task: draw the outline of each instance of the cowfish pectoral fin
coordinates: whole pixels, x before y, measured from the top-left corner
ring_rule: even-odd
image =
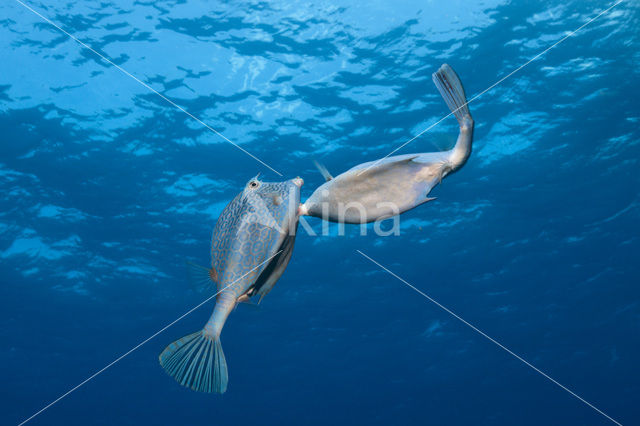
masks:
[[[213,291],[217,291],[217,271],[213,268],[208,268],[189,261],[186,262],[189,280],[190,282],[199,292],[206,293]]]
[[[228,374],[226,362],[219,338],[211,336],[202,331],[185,336],[167,346],[159,356],[159,361],[164,370],[180,384],[195,391],[211,393],[225,393],[228,382]]]
[[[314,164],[319,171],[325,179],[327,181],[329,181],[333,179],[333,177],[329,172],[326,167],[317,161],[313,160]]]

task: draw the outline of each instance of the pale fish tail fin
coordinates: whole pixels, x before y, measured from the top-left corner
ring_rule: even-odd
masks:
[[[448,64],[443,64],[432,76],[433,80],[441,95],[456,118],[460,127],[459,134],[455,146],[449,151],[449,155],[446,162],[446,168],[442,170],[441,178],[463,166],[470,155],[473,136],[474,122],[471,116],[468,108],[468,104],[462,84],[459,78],[453,69]]]
[[[196,391],[211,393],[225,393],[228,382],[227,367],[219,336],[211,336],[202,331],[185,336],[168,345],[159,356],[159,361],[164,370],[179,383]]]
[[[432,76],[433,81],[448,106],[462,127],[466,120],[472,119],[467,105],[467,101],[463,86],[459,78],[453,69],[447,64],[443,64]]]

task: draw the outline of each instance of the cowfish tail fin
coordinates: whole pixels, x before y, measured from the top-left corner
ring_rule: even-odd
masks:
[[[219,337],[210,336],[202,330],[186,336],[168,345],[159,356],[159,361],[164,370],[180,384],[196,391],[210,393],[225,393],[228,382],[228,374],[226,362]]]
[[[443,64],[436,73],[431,74],[433,81],[441,95],[456,118],[460,125],[463,125],[464,119],[471,117],[467,104],[466,96],[461,81],[453,69],[447,64]]]

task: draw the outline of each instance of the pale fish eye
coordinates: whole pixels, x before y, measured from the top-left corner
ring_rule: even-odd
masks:
[[[259,182],[254,180],[249,183],[249,187],[253,189],[257,188],[259,186]]]

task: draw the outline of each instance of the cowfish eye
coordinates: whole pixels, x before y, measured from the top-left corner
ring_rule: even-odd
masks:
[[[253,180],[249,182],[249,187],[253,189],[257,188],[259,186],[259,182],[255,180]]]

